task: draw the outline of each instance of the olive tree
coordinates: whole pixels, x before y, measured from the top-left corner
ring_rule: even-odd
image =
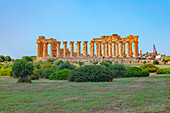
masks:
[[[33,74],[33,63],[25,60],[26,59],[21,59],[17,61],[13,64],[12,71],[13,75],[18,78],[19,78],[18,82],[21,83],[25,83],[23,82],[27,83],[31,83],[31,78],[27,76]]]

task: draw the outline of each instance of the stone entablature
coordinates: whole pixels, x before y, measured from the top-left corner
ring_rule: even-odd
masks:
[[[130,58],[132,57],[136,58],[139,56],[138,47],[139,42],[138,41],[138,36],[129,35],[128,37],[124,38],[122,38],[116,34],[111,35],[113,36],[101,36],[101,38],[92,38],[94,39],[90,41],[89,46],[89,56],[88,53],[88,41],[80,42],[82,41],[73,42],[75,41],[70,41],[70,43],[69,43],[66,41],[63,42],[64,48],[60,48],[61,42],[57,41],[57,40],[52,38],[50,39],[45,39],[45,37],[43,36],[39,36],[39,39],[37,39],[37,59],[44,59],[48,58],[48,44],[50,44],[50,58],[62,57],[66,58],[67,57],[73,58],[74,57],[97,57],[99,58],[104,57],[108,58],[107,57],[119,58],[118,57],[122,58],[126,57]],[[83,46],[83,51],[81,55],[81,52],[81,43]],[[74,44],[76,44],[76,52],[74,52]],[[70,44],[70,51],[67,47],[68,44]],[[133,51],[132,48],[132,43],[133,45]]]

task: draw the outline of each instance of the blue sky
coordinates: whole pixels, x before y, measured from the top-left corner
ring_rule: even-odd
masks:
[[[36,55],[36,39],[40,36],[44,36],[47,38],[55,38],[60,41],[89,41],[93,38],[99,37],[103,35],[107,35],[118,34],[124,37],[131,35],[139,35],[139,50],[143,50],[143,53],[147,52],[151,52],[153,49],[153,44],[155,44],[157,49],[158,53],[164,53],[170,56],[170,0],[0,0],[0,54],[5,55],[9,55],[15,58],[20,58],[25,55],[32,56]]]

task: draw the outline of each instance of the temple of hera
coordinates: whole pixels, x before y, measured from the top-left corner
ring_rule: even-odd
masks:
[[[37,39],[37,59],[40,60],[49,58],[62,58],[60,57],[67,58],[75,58],[79,57],[84,58],[88,57],[89,58],[99,58],[108,58],[137,58],[139,57],[138,48],[138,43],[139,45],[138,38],[140,36],[136,36],[130,35],[125,38],[121,38],[120,36],[116,34],[112,34],[112,36],[101,36],[101,38],[92,38],[94,39],[90,41],[89,46],[89,55],[88,52],[88,41],[84,41],[83,44],[83,51],[81,54],[81,41],[77,41],[76,44],[76,50],[74,53],[74,41],[71,41],[69,42],[70,46],[70,51],[67,47],[68,42],[67,41],[63,41],[64,48],[60,48],[61,42],[57,41],[57,40],[52,38],[50,39],[45,39],[45,37],[43,36],[39,36],[39,39]],[[48,56],[48,44],[50,44],[50,56]],[[133,46],[133,51],[132,48],[132,44]]]

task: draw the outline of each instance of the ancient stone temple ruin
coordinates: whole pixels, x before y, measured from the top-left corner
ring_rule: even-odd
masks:
[[[57,39],[50,38],[52,39],[45,39],[45,37],[43,36],[39,36],[39,39],[37,39],[37,59],[42,60],[40,59],[55,58],[104,58],[136,58],[139,56],[138,51],[138,37],[140,36],[136,36],[130,35],[125,38],[121,38],[120,36],[116,34],[112,34],[111,36],[101,36],[101,38],[92,38],[94,39],[90,41],[89,46],[89,50],[88,49],[88,41],[80,42],[82,41],[77,41],[76,44],[76,51],[74,51],[74,41],[70,41],[69,43],[70,45],[70,49],[68,48],[67,47],[68,42],[66,41],[63,42],[64,48],[60,48],[61,42],[56,40]],[[48,44],[50,44],[50,56],[48,56]],[[81,52],[81,43],[83,43],[83,52]],[[89,52],[89,54],[88,55],[88,50]]]

